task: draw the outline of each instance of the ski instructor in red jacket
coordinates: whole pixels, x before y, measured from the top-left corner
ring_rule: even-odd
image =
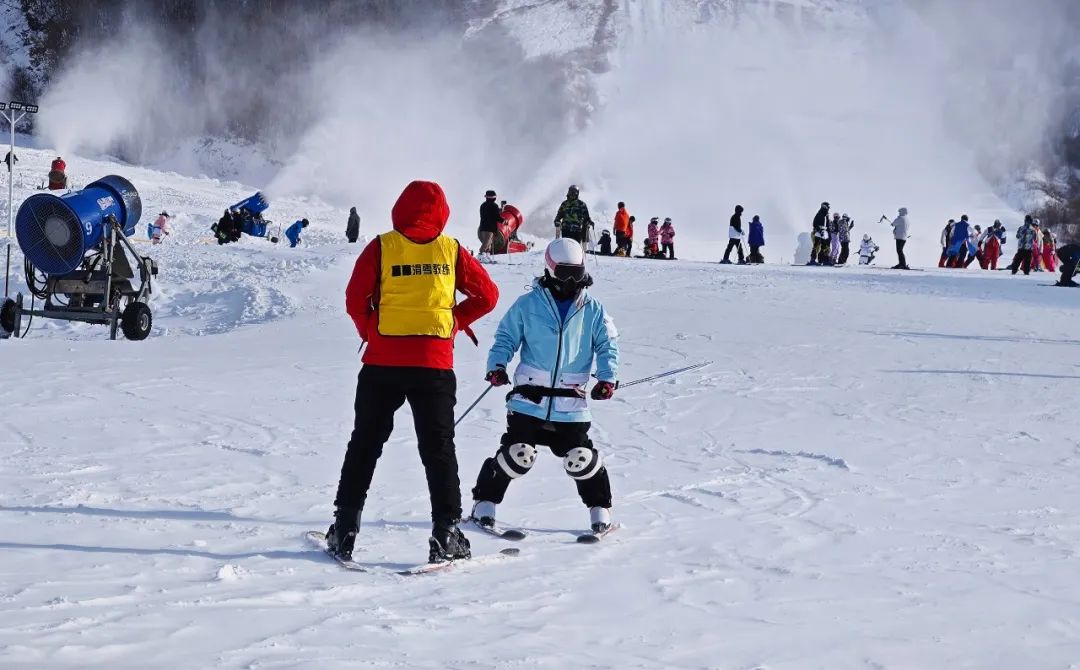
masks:
[[[434,182],[414,181],[405,188],[392,209],[393,231],[383,234],[368,244],[357,261],[346,291],[346,308],[366,346],[355,399],[355,423],[342,468],[335,504],[335,519],[327,533],[327,547],[341,559],[350,559],[362,512],[377,461],[392,431],[394,414],[407,400],[412,410],[419,452],[426,474],[431,503],[433,525],[429,561],[438,562],[470,557],[470,545],[457,525],[462,515],[460,486],[454,440],[454,409],[456,402],[456,379],[453,369],[454,336],[462,331],[475,341],[469,326],[496,306],[499,291],[485,270],[455,239],[443,234],[450,212],[443,190]],[[458,304],[457,292],[466,298]]]

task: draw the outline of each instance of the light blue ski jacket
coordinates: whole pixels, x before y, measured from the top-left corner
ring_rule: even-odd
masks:
[[[616,327],[602,304],[583,291],[567,313],[566,319],[561,319],[555,302],[548,290],[540,286],[537,279],[531,291],[518,298],[501,320],[488,359],[488,370],[507,366],[520,348],[520,361],[513,375],[513,384],[564,388],[587,387],[595,359],[597,380],[615,383],[617,377],[619,354]],[[507,402],[508,410],[554,422],[590,422],[591,416],[586,398],[546,398],[536,404],[516,394]]]

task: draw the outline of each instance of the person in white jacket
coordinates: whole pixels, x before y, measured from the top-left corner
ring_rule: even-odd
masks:
[[[879,248],[879,246],[875,244],[869,234],[864,234],[862,240],[859,253],[860,255],[860,265],[868,265],[872,263]]]
[[[907,264],[904,249],[906,242],[909,237],[909,232],[908,209],[903,207],[898,210],[898,217],[891,223],[895,240],[898,259],[898,264],[892,267],[894,269],[911,269]]]

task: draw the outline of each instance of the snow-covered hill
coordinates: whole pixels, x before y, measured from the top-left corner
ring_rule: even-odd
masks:
[[[490,668],[1063,668],[1080,658],[1080,591],[1076,583],[1080,445],[1075,432],[1073,388],[1080,375],[1077,294],[1044,286],[1052,277],[970,271],[899,273],[873,268],[823,269],[601,258],[589,268],[620,330],[624,381],[707,359],[711,366],[670,380],[625,389],[597,407],[593,436],[612,473],[620,531],[597,547],[578,546],[571,535],[588,520],[557,460],[544,454],[530,475],[514,483],[499,515],[530,530],[519,558],[427,577],[348,573],[303,543],[304,530],[325,528],[351,418],[358,341],[342,306],[343,289],[359,247],[339,243],[345,212],[314,200],[276,198],[269,213],[280,222],[305,214],[314,222],[305,247],[293,251],[251,239],[226,247],[204,244],[210,219],[252,187],[73,158],[69,172],[78,184],[112,171],[128,176],[142,192],[147,211],[176,213],[175,234],[152,252],[163,268],[154,304],[160,324],[147,342],[108,342],[103,330],[35,324],[28,339],[0,342],[0,666],[7,668],[311,667]],[[358,561],[394,569],[424,559],[428,529],[426,488],[404,409],[375,478],[358,545]],[[503,407],[493,393],[459,426],[458,445],[464,489],[496,446],[503,426]],[[491,267],[502,292],[499,308],[476,327],[482,344],[489,344],[497,319],[539,270],[536,252]],[[483,391],[483,350],[459,341],[459,410]],[[33,188],[51,154],[26,150],[16,174],[20,195]],[[492,537],[470,534],[478,555],[502,548]],[[381,232],[385,216],[365,215],[364,234]],[[468,241],[471,216],[453,228]],[[764,251],[774,260],[784,251],[779,240]]]

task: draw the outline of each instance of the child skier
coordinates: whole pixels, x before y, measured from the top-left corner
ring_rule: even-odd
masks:
[[[534,281],[532,291],[518,298],[500,322],[488,359],[486,380],[495,387],[510,384],[507,366],[520,349],[520,361],[513,375],[514,388],[508,396],[507,428],[496,454],[484,462],[472,491],[475,502],[470,519],[481,528],[494,529],[496,522],[496,506],[501,503],[511,481],[525,475],[535,463],[538,446],[546,446],[563,461],[565,471],[574,480],[583,503],[589,508],[591,530],[600,535],[611,529],[611,491],[608,473],[588,435],[591,419],[585,392],[595,360],[597,382],[589,394],[593,400],[609,400],[615,392],[619,356],[616,327],[601,303],[584,291],[593,281],[585,271],[583,250],[575,241],[563,238],[552,241],[546,249],[544,275]]]
[[[670,260],[675,260],[673,243],[675,236],[675,231],[672,222],[670,218],[665,218],[664,222],[660,230],[660,235],[662,247],[661,256]]]
[[[869,234],[863,234],[862,243],[860,247],[860,265],[868,265],[872,263],[879,248],[879,246],[875,244]]]
[[[647,236],[645,254],[646,257],[651,257],[652,250],[659,248],[659,221],[658,217],[652,217],[647,228]]]
[[[168,236],[170,233],[168,229],[168,221],[170,217],[167,211],[162,211],[151,227],[151,240],[153,245],[159,245],[163,240],[163,236]]]
[[[765,244],[763,223],[760,220],[759,215],[754,215],[749,226],[749,237],[748,242],[750,250],[748,258],[748,262],[752,264],[761,264],[765,262],[764,258],[760,250]]]
[[[612,256],[612,238],[610,232],[606,229],[602,231],[600,239],[598,243],[599,249],[598,255],[607,256]]]

